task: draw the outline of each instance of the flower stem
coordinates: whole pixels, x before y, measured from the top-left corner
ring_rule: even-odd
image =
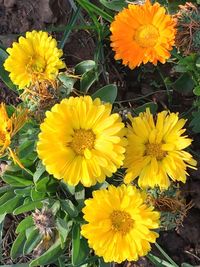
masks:
[[[168,255],[161,247],[156,241],[155,245],[162,255],[175,267],[179,267]]]

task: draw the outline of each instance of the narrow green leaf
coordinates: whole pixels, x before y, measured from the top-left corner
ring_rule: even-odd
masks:
[[[70,231],[71,231],[72,225],[72,221],[66,221],[66,219],[57,218],[56,225],[60,236],[62,248],[64,248],[64,244],[66,241]]]
[[[160,267],[175,267],[175,266],[164,260],[163,260],[156,256],[150,253],[147,255],[147,258],[155,265],[153,266]]]
[[[16,92],[17,92],[17,88],[12,82],[9,77],[9,74],[5,69],[3,65],[5,61],[8,56],[7,52],[5,52],[1,47],[0,50],[0,77],[5,84],[12,90]]]
[[[26,237],[25,232],[21,232],[17,237],[14,242],[11,249],[11,258],[14,259],[15,259],[20,256],[23,255],[23,249],[26,239]]]
[[[43,204],[41,201],[34,201],[30,203],[24,204],[21,206],[17,208],[13,211],[14,215],[16,215],[26,212],[33,210],[42,208]]]
[[[187,263],[183,263],[181,264],[181,267],[196,267],[190,264]],[[196,266],[197,267],[197,266]]]
[[[79,258],[80,246],[80,226],[78,224],[74,224],[72,230],[72,263],[73,265],[77,265],[79,261],[78,258]]]
[[[58,257],[62,254],[61,243],[60,239],[57,239],[55,243],[43,254],[39,257],[33,260],[29,265],[31,267],[38,266],[42,265],[43,266],[54,262],[57,261]]]
[[[35,247],[39,244],[42,239],[42,237],[38,230],[39,229],[33,229],[29,235],[24,245],[23,252],[24,254],[28,254],[32,252]]]
[[[10,174],[12,173],[5,172],[2,177],[3,180],[7,183],[13,186],[20,187],[28,186],[33,184],[33,181],[25,178],[25,177],[21,175],[19,176],[15,174]]]
[[[120,11],[125,7],[127,6],[127,2],[123,0],[100,0],[100,3],[104,5],[107,8],[111,10],[119,12]]]
[[[12,213],[15,208],[19,206],[23,203],[23,198],[20,196],[15,196],[14,198],[10,199],[2,205],[1,206],[0,210],[0,214],[6,213],[9,214],[7,213]]]
[[[19,195],[25,197],[30,195],[31,187],[24,187],[26,188],[15,189],[14,191],[16,195]]]
[[[6,202],[14,197],[15,195],[13,191],[9,191],[7,192],[2,196],[0,198],[0,207]]]
[[[35,140],[29,140],[23,143],[19,146],[19,150],[18,155],[19,153],[19,158],[21,159],[26,157],[33,152],[34,152],[35,146]]]
[[[89,71],[95,68],[95,61],[91,60],[86,60],[81,62],[75,66],[75,74],[78,75],[83,75],[84,73]]]
[[[33,176],[33,179],[34,183],[38,183],[37,182],[41,176],[45,171],[46,170],[44,165],[43,165],[41,161],[39,161],[38,165],[35,172]]]
[[[32,216],[31,215],[27,217],[22,220],[18,225],[15,232],[17,233],[17,234],[26,230],[26,229],[32,227],[30,226],[34,226],[34,224]]]
[[[63,49],[68,38],[72,30],[72,28],[75,24],[79,16],[80,12],[80,7],[78,7],[76,11],[73,15],[65,30],[63,35],[62,39],[59,44],[59,48]]]
[[[0,195],[6,192],[10,191],[11,187],[10,185],[6,185],[1,187],[0,188]]]
[[[0,215],[0,262],[2,259],[2,240],[3,230],[5,215],[7,214],[3,213],[5,214]]]
[[[118,92],[117,86],[113,84],[108,84],[110,85],[107,85],[101,88],[92,95],[92,97],[93,99],[98,98],[100,98],[102,101],[111,103],[112,104],[113,104],[117,97],[117,90]]]
[[[85,261],[88,255],[90,250],[88,246],[88,244],[86,239],[80,236],[80,225],[76,224],[73,225],[72,234],[72,264],[75,265],[79,265]]]
[[[72,202],[73,201],[71,201],[68,199],[64,200],[61,200],[61,207],[63,210],[64,211],[68,214],[73,218],[73,217],[77,217],[78,215],[78,211]]]

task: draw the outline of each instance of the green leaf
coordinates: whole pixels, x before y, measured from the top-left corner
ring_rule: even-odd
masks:
[[[77,81],[77,79],[73,77],[70,77],[69,74],[64,73],[60,73],[58,76],[59,81],[60,79],[61,85],[59,87],[60,93],[61,91],[62,96],[66,97],[73,91],[75,82]]]
[[[34,224],[32,216],[31,215],[27,217],[22,220],[18,225],[15,232],[17,233],[17,234],[26,230],[26,229],[32,227],[30,226],[34,226]]]
[[[75,74],[79,75],[83,75],[84,73],[89,71],[95,68],[95,61],[91,60],[86,60],[81,62],[75,66]]]
[[[57,239],[55,243],[43,254],[39,257],[33,260],[29,265],[31,267],[38,266],[42,265],[43,266],[54,262],[57,261],[58,257],[62,254],[61,243],[60,239]]]
[[[180,93],[184,95],[188,95],[188,94],[192,93],[193,89],[195,85],[195,84],[193,80],[189,74],[187,73],[185,73],[181,75],[172,85],[175,90]]]
[[[46,196],[46,192],[40,192],[35,190],[35,189],[34,187],[31,191],[31,197],[33,201],[41,200],[45,200],[44,199]]]
[[[39,244],[42,239],[42,237],[38,230],[39,229],[33,229],[29,234],[29,235],[24,245],[23,252],[24,254],[28,254],[32,252],[35,247]]]
[[[87,93],[91,86],[98,78],[99,73],[97,73],[96,69],[93,69],[89,71],[85,73],[84,73],[80,81],[80,90],[81,92],[85,92]]]
[[[49,182],[49,178],[50,180],[48,173],[47,175],[45,172],[44,177],[40,177],[40,178],[37,182],[35,186],[36,186],[36,190],[39,191],[43,192],[46,191],[48,182]]]
[[[135,109],[134,108],[134,113],[138,115],[140,114],[138,113],[145,112],[147,108],[149,108],[151,113],[154,114],[156,114],[157,110],[158,107],[156,103],[152,102],[148,102],[150,103],[147,103]]]
[[[73,225],[72,234],[72,264],[74,265],[78,265],[84,262],[86,259],[88,255],[90,250],[88,246],[87,241],[86,239],[80,237],[80,225],[76,224]]]
[[[25,179],[27,178],[21,175],[13,174],[10,172],[5,172],[2,177],[3,180],[7,183],[13,186],[18,187],[23,187],[28,186],[33,184],[33,181],[28,179]]]
[[[38,183],[37,182],[41,176],[45,171],[46,170],[44,165],[43,165],[41,161],[40,160],[37,166],[36,170],[33,176],[33,179],[34,183]]]
[[[13,211],[14,215],[16,215],[26,212],[34,210],[37,208],[38,209],[42,208],[43,204],[41,201],[35,201],[25,204],[23,204],[23,205],[17,208]]]
[[[112,104],[113,104],[117,97],[117,90],[118,92],[117,86],[113,84],[108,84],[110,85],[107,85],[101,88],[92,95],[92,97],[93,99],[98,98],[100,98],[102,101],[111,103]]]
[[[17,237],[14,242],[11,249],[11,258],[14,259],[15,259],[23,254],[23,249],[26,239],[26,237],[25,232],[21,232]]]
[[[4,214],[0,215],[0,262],[2,259],[2,240],[3,230],[5,215],[7,214]]]
[[[23,200],[21,196],[15,196],[14,198],[10,199],[2,205],[1,206],[0,210],[0,214],[6,213],[9,214],[7,213],[12,213],[14,209],[22,204]]]
[[[16,195],[19,195],[24,197],[29,196],[30,196],[31,188],[32,187],[24,187],[26,188],[15,189],[14,191]]]
[[[62,210],[66,212],[68,215],[69,213],[69,216],[73,218],[73,217],[77,217],[78,215],[78,211],[74,205],[71,200],[67,199],[65,200],[61,200],[61,206]]]
[[[196,96],[200,96],[200,86],[196,86],[193,90],[193,92]]]
[[[65,219],[57,218],[56,224],[60,237],[61,243],[61,247],[64,248],[64,246],[70,231],[71,231],[72,225],[72,221],[66,221]]]
[[[6,202],[13,198],[15,195],[13,191],[9,191],[7,192],[2,196],[0,198],[0,207]]]
[[[6,192],[10,191],[11,187],[10,185],[6,185],[1,187],[0,188],[0,195]]]
[[[26,157],[33,152],[34,152],[35,146],[35,140],[29,140],[25,142],[19,146],[19,150],[18,155],[19,153],[19,158],[21,159]]]
[[[100,3],[104,5],[107,8],[111,10],[119,12],[120,11],[125,7],[127,6],[127,3],[123,0],[100,0]]]
[[[183,263],[182,262],[181,267],[195,267],[192,265],[187,263]],[[196,265],[196,267],[197,267],[197,266]]]
[[[160,267],[175,267],[175,266],[164,260],[163,260],[156,256],[150,253],[147,255],[147,258],[155,265],[153,266]]]
[[[3,65],[8,56],[8,55],[1,47],[0,50],[0,77],[5,84],[12,90],[16,92],[17,92],[17,88],[12,82],[9,77],[9,74],[5,69]]]
[[[200,133],[200,110],[196,112],[191,113],[193,114],[192,115],[193,118],[190,123],[189,126],[192,127],[193,132],[196,133]]]
[[[85,194],[85,188],[81,185],[79,185],[76,187],[75,198],[78,203],[78,209],[81,210],[82,210],[83,206],[84,208]]]

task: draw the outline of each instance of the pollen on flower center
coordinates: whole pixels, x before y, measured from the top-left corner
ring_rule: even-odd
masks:
[[[111,213],[110,217],[112,225],[113,230],[117,232],[121,232],[123,234],[127,234],[131,229],[133,227],[134,221],[131,217],[130,214],[124,211],[115,210]]]
[[[5,133],[1,131],[0,132],[0,145],[3,145],[5,143],[6,137]]]
[[[75,153],[79,155],[83,155],[84,154],[84,150],[87,149],[91,150],[94,147],[95,135],[92,130],[88,130],[80,129],[79,130],[75,130],[73,137],[73,139],[70,145],[75,152]]]
[[[135,36],[135,40],[140,46],[145,48],[149,47],[153,47],[155,46],[157,42],[159,37],[159,33],[156,27],[152,25],[144,25],[140,27],[139,27],[136,32]]]
[[[31,56],[30,61],[27,67],[28,71],[32,73],[40,73],[44,72],[46,65],[45,59],[40,56],[35,56],[37,57],[32,57]]]
[[[163,145],[161,144],[152,143],[150,144],[149,142],[147,145],[146,143],[146,148],[145,155],[148,155],[152,157],[156,157],[157,160],[161,160],[166,156],[167,152],[163,150],[162,150],[161,146]]]

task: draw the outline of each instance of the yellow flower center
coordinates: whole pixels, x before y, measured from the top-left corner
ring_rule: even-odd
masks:
[[[154,47],[155,46],[157,42],[159,37],[159,33],[156,27],[152,25],[144,25],[140,27],[139,27],[137,31],[136,32],[135,37],[135,41],[142,47],[146,48],[150,47]]]
[[[111,213],[110,217],[112,225],[112,229],[117,232],[121,232],[123,234],[127,234],[131,229],[133,227],[134,221],[131,217],[130,214],[124,211],[115,210]]]
[[[71,144],[70,144],[72,148],[75,152],[75,153],[79,155],[83,155],[84,154],[84,150],[87,149],[91,150],[94,146],[95,139],[95,135],[92,130],[88,130],[80,129],[79,130],[75,130]]]
[[[167,152],[162,150],[161,146],[163,145],[161,144],[152,143],[150,144],[149,142],[147,145],[146,143],[146,148],[145,155],[151,156],[152,157],[156,157],[157,160],[161,160],[166,156]]]
[[[28,65],[28,69],[32,74],[32,72],[35,73],[42,73],[44,72],[46,67],[46,63],[44,58],[40,56],[34,56],[36,57],[31,57],[31,58]]]

